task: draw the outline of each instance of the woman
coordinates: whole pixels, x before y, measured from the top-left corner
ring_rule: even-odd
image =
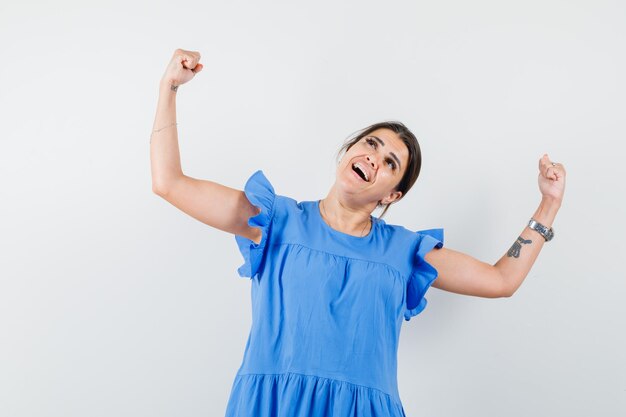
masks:
[[[491,298],[511,296],[524,280],[544,243],[552,238],[551,226],[562,201],[565,182],[565,168],[543,156],[539,162],[539,183],[542,199],[532,218],[508,251],[494,266],[443,246],[443,228],[412,232],[401,226],[390,225],[370,214],[378,207],[388,207],[402,198],[417,179],[421,164],[420,148],[414,136],[401,122],[383,122],[364,129],[343,147],[344,154],[338,165],[336,181],[324,200],[299,202],[277,194],[261,171],[254,172],[242,191],[186,176],[181,171],[175,124],[175,99],[177,88],[202,70],[199,53],[177,49],[161,81],[159,101],[151,141],[153,191],[185,212],[208,225],[233,234],[245,261],[238,271],[241,276],[252,278],[253,321],[242,364],[234,380],[226,416],[405,416],[396,383],[396,355],[401,324],[422,311],[426,305],[425,293],[430,286],[457,293]]]

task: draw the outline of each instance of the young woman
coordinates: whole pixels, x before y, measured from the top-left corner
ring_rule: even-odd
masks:
[[[426,305],[425,293],[430,286],[457,293],[491,298],[512,296],[525,278],[544,244],[553,237],[551,226],[562,201],[565,183],[565,168],[543,156],[539,162],[539,183],[541,203],[512,246],[494,266],[443,246],[443,228],[413,232],[370,215],[375,209],[397,203],[415,183],[421,167],[421,152],[415,136],[400,122],[382,122],[363,129],[342,147],[343,155],[337,167],[336,180],[325,199],[299,202],[277,194],[261,170],[254,173],[241,191],[212,182],[188,177],[182,173],[177,139],[175,101],[177,89],[202,70],[199,53],[177,49],[161,81],[159,101],[151,141],[151,166],[154,192],[188,214],[212,227],[234,234],[245,262],[238,270],[240,277],[251,277],[253,321],[241,366],[235,378],[226,412],[227,417],[405,416],[396,382],[396,359],[401,323],[420,313]]]

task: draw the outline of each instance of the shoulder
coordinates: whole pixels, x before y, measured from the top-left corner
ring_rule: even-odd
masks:
[[[444,228],[434,228],[418,230],[414,231],[400,225],[390,224],[386,224],[383,220],[378,220],[382,222],[380,227],[381,231],[381,235],[386,245],[395,250],[407,252],[418,259],[422,259],[434,248],[438,249],[443,247],[444,233]]]
[[[272,183],[262,170],[257,170],[248,178],[244,186],[244,191],[249,200],[256,206],[260,206],[266,209],[271,218],[280,213],[297,210],[298,202],[294,199],[283,195],[276,191]]]
[[[420,233],[409,229],[404,226],[395,224],[390,224],[381,219],[377,219],[378,225],[381,235],[385,241],[393,240],[398,242],[406,247],[406,245],[413,244],[417,243],[420,239],[422,237]]]

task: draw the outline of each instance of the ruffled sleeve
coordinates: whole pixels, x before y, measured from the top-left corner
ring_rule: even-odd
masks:
[[[407,284],[406,302],[407,306],[404,316],[407,321],[412,317],[420,313],[426,307],[427,301],[424,295],[438,274],[437,270],[423,259],[427,253],[434,248],[439,248],[443,247],[443,229],[439,228],[419,231],[415,232],[419,240],[415,250],[414,268]]]
[[[244,187],[244,192],[249,201],[255,206],[259,207],[261,210],[257,215],[253,216],[248,219],[248,225],[254,227],[260,228],[262,232],[262,236],[258,245],[251,240],[242,236],[235,235],[236,242],[244,259],[244,264],[238,268],[238,274],[242,277],[248,277],[252,278],[256,275],[261,272],[265,255],[265,249],[270,234],[276,197],[273,187],[264,175],[262,171],[258,170],[249,178]]]

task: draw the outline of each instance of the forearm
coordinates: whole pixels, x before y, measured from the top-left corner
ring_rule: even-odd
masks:
[[[526,226],[522,231],[518,238],[507,252],[495,265],[505,282],[506,294],[511,295],[518,289],[529,272],[545,243],[545,240],[542,235]],[[544,198],[532,217],[538,222],[547,227],[552,227],[553,222],[560,207],[560,203],[552,199]]]
[[[173,89],[169,83],[161,82],[159,88],[159,96],[156,114],[150,139],[150,148],[152,187],[155,192],[163,192],[173,180],[183,175],[181,166],[176,121],[176,89]]]

